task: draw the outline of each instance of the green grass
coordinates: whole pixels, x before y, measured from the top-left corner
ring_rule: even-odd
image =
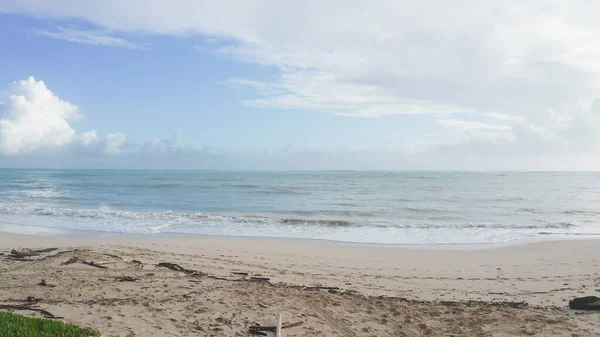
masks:
[[[38,318],[33,318],[5,312],[0,312],[0,336],[5,337],[81,337],[100,336],[99,332],[88,328],[81,328],[71,324],[67,324],[60,321]]]

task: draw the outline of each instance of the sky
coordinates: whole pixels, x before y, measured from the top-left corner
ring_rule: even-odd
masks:
[[[505,170],[600,170],[600,20],[600,2],[585,0],[530,0],[368,1],[180,0],[0,0],[0,167],[207,169]]]

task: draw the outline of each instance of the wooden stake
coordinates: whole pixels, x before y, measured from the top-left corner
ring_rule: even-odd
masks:
[[[278,321],[276,329],[276,337],[282,337],[281,331],[282,329],[282,315],[281,312],[278,316]]]

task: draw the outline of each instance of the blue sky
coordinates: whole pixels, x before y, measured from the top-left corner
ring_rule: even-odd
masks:
[[[429,12],[427,5],[386,1],[362,2],[340,11],[341,2],[327,1],[320,7],[299,2],[265,4],[253,1],[206,4],[195,2],[88,1],[0,0],[0,103],[0,166],[38,165],[42,158],[54,157],[77,166],[129,167],[141,154],[197,156],[204,149],[234,157],[261,156],[265,153],[314,153],[339,160],[335,168],[355,168],[361,157],[372,162],[369,168],[488,169],[490,160],[510,160],[506,168],[524,169],[541,167],[564,168],[556,158],[575,157],[581,164],[572,168],[596,169],[598,144],[600,70],[595,61],[600,49],[593,37],[600,29],[593,16],[587,15],[596,4],[529,3],[490,1],[470,15],[462,10],[469,7],[468,1],[456,0],[438,13]],[[48,94],[78,107],[72,114],[50,101],[35,100]],[[27,109],[9,98],[22,95],[32,103]],[[308,164],[300,156],[294,160],[314,168],[329,168],[331,164]]]

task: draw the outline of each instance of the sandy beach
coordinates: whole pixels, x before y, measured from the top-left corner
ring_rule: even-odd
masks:
[[[283,330],[287,336],[600,336],[600,313],[570,311],[567,302],[574,297],[600,294],[600,240],[551,241],[500,247],[413,247],[347,244],[313,241],[225,237],[154,237],[132,238],[56,237],[0,232],[0,303],[15,305],[35,301],[35,307],[46,310],[66,321],[99,329],[106,336],[250,336],[249,325],[273,325],[279,313],[283,314],[283,324],[303,323]],[[50,248],[60,249],[25,259],[14,259],[9,256],[11,250]],[[102,262],[106,269],[88,265],[82,261]],[[158,267],[159,263],[175,264],[184,269]],[[35,312],[18,311],[24,314],[39,315]],[[38,285],[43,278],[47,286]]]

